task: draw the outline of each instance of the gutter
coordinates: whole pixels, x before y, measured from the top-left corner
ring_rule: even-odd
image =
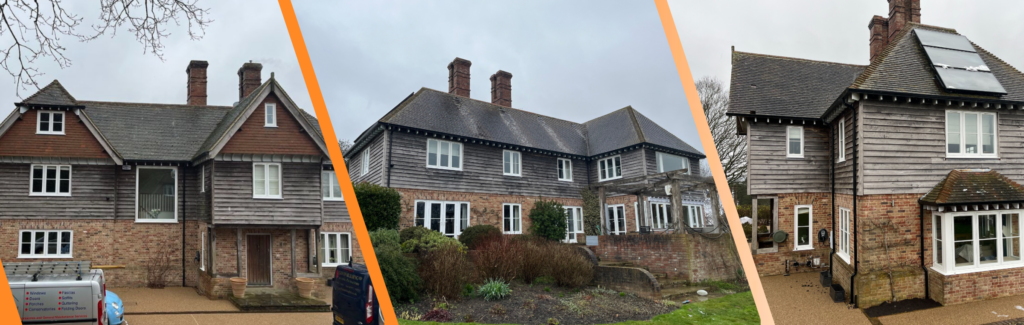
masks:
[[[853,122],[852,126],[854,139],[853,144],[853,157],[852,161],[853,177],[852,181],[853,187],[853,212],[854,219],[853,226],[853,241],[854,253],[852,257],[854,270],[851,275],[850,280],[850,293],[851,301],[856,308],[858,306],[856,297],[855,280],[859,270],[859,253],[857,228],[859,216],[857,213],[858,207],[857,197],[858,161],[858,131],[857,108],[847,104],[843,104],[852,108]]]

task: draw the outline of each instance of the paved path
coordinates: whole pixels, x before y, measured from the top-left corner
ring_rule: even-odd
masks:
[[[235,312],[239,311],[229,300],[212,300],[198,294],[194,288],[188,287],[169,287],[162,289],[136,288],[107,288],[119,296],[125,304],[125,310],[127,314],[148,313],[160,312],[169,313],[194,312]]]
[[[331,313],[279,313],[275,314],[267,313],[226,313],[224,314],[186,314],[164,315],[130,315],[125,318],[130,325],[250,325],[304,324],[320,324],[329,325],[332,321]]]
[[[794,274],[790,276],[775,276],[761,277],[761,282],[765,292],[775,323],[779,325],[792,324],[857,324],[872,325],[867,317],[860,309],[850,308],[844,303],[834,303],[828,295],[828,288],[822,287],[819,281],[819,273],[815,272]]]
[[[933,325],[956,324],[985,324],[1010,320],[1024,317],[1024,296],[1011,296],[1006,297],[940,307],[918,311],[882,317],[878,319],[882,324],[926,324]]]

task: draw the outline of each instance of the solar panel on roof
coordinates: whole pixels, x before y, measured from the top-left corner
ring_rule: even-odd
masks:
[[[976,51],[970,41],[965,37],[961,35],[953,34],[922,29],[916,29],[915,32],[922,45],[972,52],[976,52]]]
[[[925,51],[926,55],[932,64],[940,82],[947,92],[970,92],[1001,95],[1006,94],[1006,90],[993,74],[967,38],[960,35],[939,32],[921,29],[916,29],[914,32]]]
[[[944,86],[950,90],[964,90],[1003,94],[1007,93],[1001,85],[999,81],[990,73],[978,72],[956,69],[949,69],[937,68],[936,70]]]
[[[990,71],[984,61],[976,53],[952,50],[925,46],[925,51],[934,65],[938,68],[954,68],[977,71]]]

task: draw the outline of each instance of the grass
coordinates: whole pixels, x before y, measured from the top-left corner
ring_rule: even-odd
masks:
[[[617,325],[638,325],[701,324],[711,323],[718,324],[760,324],[760,319],[750,291],[706,301],[684,305],[677,310],[670,313],[657,316],[650,321],[634,321],[615,323]],[[426,325],[435,323],[399,319],[399,323],[403,325]],[[463,324],[467,325],[476,323],[445,323],[449,324]]]

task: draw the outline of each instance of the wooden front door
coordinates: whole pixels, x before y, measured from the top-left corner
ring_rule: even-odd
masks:
[[[247,273],[248,285],[261,286],[268,286],[272,284],[271,240],[271,235],[267,234],[249,234],[247,237]]]

